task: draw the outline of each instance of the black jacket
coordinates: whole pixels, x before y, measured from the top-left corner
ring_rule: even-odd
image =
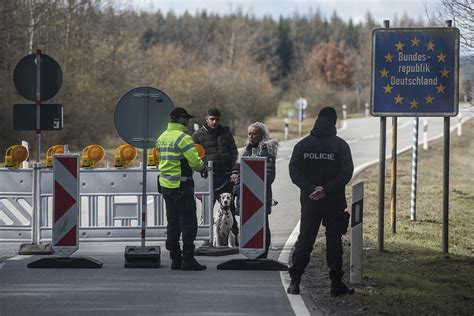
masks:
[[[192,135],[194,142],[203,146],[205,150],[205,155],[204,159],[206,163],[209,161],[213,161],[214,173],[214,187],[216,188],[222,185],[225,181],[229,180],[230,174],[238,159],[238,151],[233,137],[229,128],[221,125],[215,130],[211,129],[204,125]]]
[[[302,201],[309,198],[309,194],[313,191],[316,186],[322,186],[327,196],[323,199],[317,202],[319,206],[343,209],[347,207],[345,195],[345,187],[352,177],[354,167],[349,146],[345,141],[336,135],[336,127],[324,117],[320,117],[316,122],[314,127],[310,134],[298,143],[294,148],[289,166],[290,176],[293,182],[300,188]]]

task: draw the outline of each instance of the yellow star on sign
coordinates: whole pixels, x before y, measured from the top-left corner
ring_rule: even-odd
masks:
[[[402,100],[405,99],[399,95],[399,92],[395,98],[394,96],[395,104],[402,104]]]
[[[440,70],[441,76],[442,77],[448,77],[448,75],[450,71],[446,69],[446,66],[441,72]]]
[[[403,51],[403,46],[404,48],[405,44],[402,44],[400,40],[399,40],[397,44],[395,44],[397,52],[398,51]]]
[[[446,55],[442,54],[444,53],[442,51],[441,53],[437,55],[438,61],[439,62],[445,62]]]
[[[437,93],[443,93],[446,91],[444,91],[446,87],[444,86],[440,83],[437,87],[436,85]]]
[[[428,104],[433,104],[433,102],[434,98],[429,94],[428,96],[423,99],[425,99],[425,103]]]
[[[415,37],[411,40],[412,46],[419,46],[419,44],[420,40]]]
[[[435,43],[434,45],[431,40],[427,43],[429,44],[426,44],[427,48],[427,50],[435,51],[434,50]]]
[[[384,56],[385,60],[385,62],[392,62],[393,55],[390,54],[390,51],[388,54]]]
[[[391,93],[391,91],[393,87],[392,87],[388,84],[382,88],[384,88],[384,93]]]
[[[381,78],[385,77],[388,78],[389,71],[385,69],[385,67],[380,71],[379,71],[381,74]]]
[[[410,103],[410,108],[417,108],[417,107],[419,103],[419,101],[418,103],[414,97],[413,99]]]

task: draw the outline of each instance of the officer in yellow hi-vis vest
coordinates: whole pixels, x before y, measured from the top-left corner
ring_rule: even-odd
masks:
[[[169,251],[172,262],[171,269],[176,270],[205,270],[206,266],[198,263],[194,258],[194,243],[197,233],[197,227],[196,204],[194,196],[194,184],[192,176],[193,171],[198,171],[206,179],[208,175],[208,169],[199,156],[191,136],[185,133],[189,118],[194,118],[183,108],[177,107],[171,111],[167,130],[160,135],[156,142],[156,146],[160,159],[158,168],[160,172],[158,185],[166,203],[167,233],[166,247]],[[183,249],[181,252],[179,240],[182,233]]]

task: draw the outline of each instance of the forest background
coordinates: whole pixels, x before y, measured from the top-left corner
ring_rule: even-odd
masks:
[[[195,115],[197,123],[202,123],[207,107],[216,106],[222,110],[225,124],[238,136],[244,137],[247,125],[254,121],[264,121],[271,116],[283,117],[294,111],[294,102],[301,95],[308,100],[307,116],[314,116],[322,106],[331,105],[340,110],[342,104],[346,104],[350,113],[363,113],[364,103],[369,102],[371,62],[371,31],[382,24],[367,13],[365,20],[356,24],[352,20],[344,21],[335,13],[327,19],[318,11],[304,15],[296,14],[290,17],[275,19],[269,16],[258,18],[238,10],[231,14],[219,16],[205,11],[177,16],[172,12],[137,12],[130,9],[117,11],[110,3],[98,0],[1,0],[0,5],[0,130],[0,160],[7,147],[25,140],[34,145],[34,132],[18,132],[13,130],[13,103],[30,103],[17,94],[12,79],[13,69],[21,58],[39,48],[59,63],[63,73],[63,84],[59,93],[46,103],[59,103],[64,105],[64,127],[62,131],[44,132],[43,148],[58,144],[70,144],[73,150],[79,150],[84,146],[94,143],[110,148],[122,143],[114,127],[114,111],[119,98],[130,89],[140,86],[151,86],[166,92],[177,106],[182,106]],[[391,27],[427,27],[426,22],[405,15],[391,20]],[[472,78],[460,73],[460,99],[471,94]],[[443,19],[435,19],[429,23],[443,25]]]

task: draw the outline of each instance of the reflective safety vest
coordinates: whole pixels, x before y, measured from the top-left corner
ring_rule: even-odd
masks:
[[[162,187],[169,188],[179,188],[182,182],[192,180],[192,175],[193,171],[200,171],[204,169],[204,164],[197,151],[195,145],[191,136],[185,133],[186,127],[177,123],[168,123],[168,129],[160,135],[156,142],[156,146],[160,159],[158,168],[160,172],[159,180]]]

